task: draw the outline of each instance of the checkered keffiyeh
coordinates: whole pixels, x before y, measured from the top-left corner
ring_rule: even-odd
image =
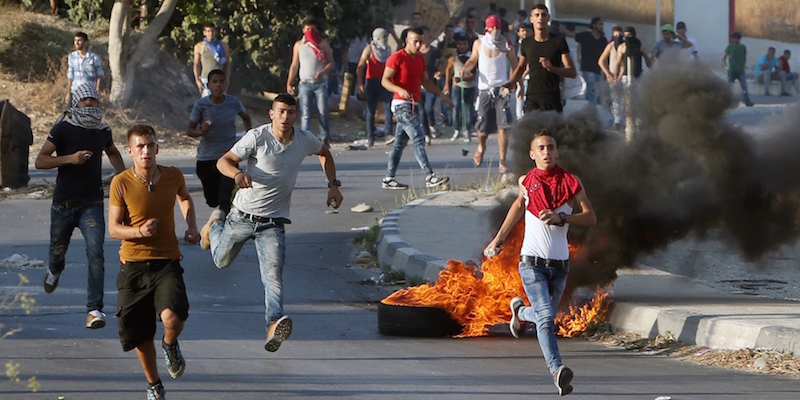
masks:
[[[76,107],[81,100],[88,98],[99,99],[99,94],[94,85],[90,83],[83,83],[72,92],[72,98],[70,106],[65,112],[59,122],[63,119],[70,124],[87,129],[95,129],[100,130],[108,128],[108,125],[102,122],[102,114],[104,110],[102,107]]]

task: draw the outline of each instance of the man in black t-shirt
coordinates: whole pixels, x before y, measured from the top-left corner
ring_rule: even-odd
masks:
[[[590,103],[597,104],[596,83],[603,80],[602,70],[599,66],[598,61],[604,50],[608,42],[603,31],[604,24],[601,17],[594,17],[591,21],[588,31],[581,32],[576,34],[574,31],[562,30],[563,34],[574,38],[577,43],[578,61],[580,65],[581,74],[586,82],[586,98]]]
[[[560,77],[573,78],[577,76],[569,51],[568,46],[564,37],[554,35],[548,32],[547,28],[550,17],[547,7],[542,4],[537,4],[531,10],[531,20],[534,30],[534,35],[525,39],[522,44],[518,63],[509,81],[505,86],[513,90],[526,68],[530,67],[528,87],[524,109],[525,113],[535,110],[562,112],[562,107],[560,91]]]
[[[51,212],[49,263],[44,282],[45,293],[52,293],[56,288],[61,274],[65,267],[65,257],[73,230],[79,228],[84,238],[88,263],[87,316],[86,327],[92,329],[105,327],[105,317],[103,313],[104,273],[104,259],[103,248],[105,233],[105,226],[103,200],[104,196],[101,172],[103,150],[118,173],[125,170],[124,161],[113,142],[110,128],[102,122],[102,108],[98,106],[99,94],[92,83],[83,83],[71,93],[71,107],[65,112],[65,116],[53,127],[35,160],[35,168],[40,169],[58,168]]]

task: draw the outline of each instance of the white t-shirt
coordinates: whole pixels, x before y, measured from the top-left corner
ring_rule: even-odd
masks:
[[[272,124],[268,123],[247,132],[230,150],[241,159],[247,161],[247,174],[252,178],[252,188],[238,189],[232,205],[242,212],[262,217],[281,218],[289,218],[291,195],[300,167],[305,157],[319,153],[322,148],[322,142],[310,132],[295,128],[292,141],[287,145],[280,143],[273,134]]]
[[[548,225],[544,223],[535,215],[527,209],[529,199],[526,195],[525,225],[525,232],[520,255],[530,256],[534,256],[547,259],[558,260],[569,260],[569,250],[567,238],[567,233],[569,228],[569,224],[565,224],[564,226]],[[553,210],[557,213],[563,212],[567,214],[572,214],[572,208],[568,202]]]

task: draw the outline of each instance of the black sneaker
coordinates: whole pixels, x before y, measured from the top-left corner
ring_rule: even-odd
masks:
[[[48,267],[44,281],[44,291],[47,293],[51,293],[57,288],[59,279],[61,274],[55,274],[51,272]]]
[[[384,189],[401,190],[407,189],[409,187],[406,185],[398,182],[393,178],[385,178],[382,183],[382,188]]]
[[[563,365],[561,365],[558,369],[553,375],[555,385],[558,389],[559,396],[564,396],[569,394],[573,391],[573,387],[570,384],[573,378],[573,373],[571,369]]]
[[[449,177],[441,177],[435,175],[435,174],[431,174],[427,176],[426,181],[426,187],[431,188],[437,187],[449,182]]]
[[[292,327],[292,320],[287,316],[282,316],[282,317],[272,322],[268,329],[267,340],[265,344],[265,350],[271,352],[277,351],[283,341],[284,341],[291,335]]]
[[[747,107],[751,107],[755,104],[754,103],[748,100],[749,101],[745,101],[746,108]]]
[[[173,379],[176,379],[182,375],[185,369],[185,361],[183,357],[178,343],[177,342],[172,346],[165,344],[162,339],[162,348],[164,352],[166,365],[168,372]]]
[[[147,391],[147,400],[165,400],[165,390],[162,383],[160,381],[154,385],[148,386]]]
[[[514,338],[518,338],[523,334],[524,330],[521,325],[520,320],[518,314],[520,308],[524,306],[524,300],[520,297],[514,297],[510,302],[510,308],[512,312],[511,320],[509,325],[511,333]]]

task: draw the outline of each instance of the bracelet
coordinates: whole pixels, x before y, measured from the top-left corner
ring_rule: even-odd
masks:
[[[235,181],[237,176],[240,174],[244,174],[242,173],[244,172],[240,171],[238,172],[234,175],[233,180]]]
[[[141,230],[141,225],[137,227],[137,230],[140,235],[141,238],[145,237],[144,236],[144,235]]]

